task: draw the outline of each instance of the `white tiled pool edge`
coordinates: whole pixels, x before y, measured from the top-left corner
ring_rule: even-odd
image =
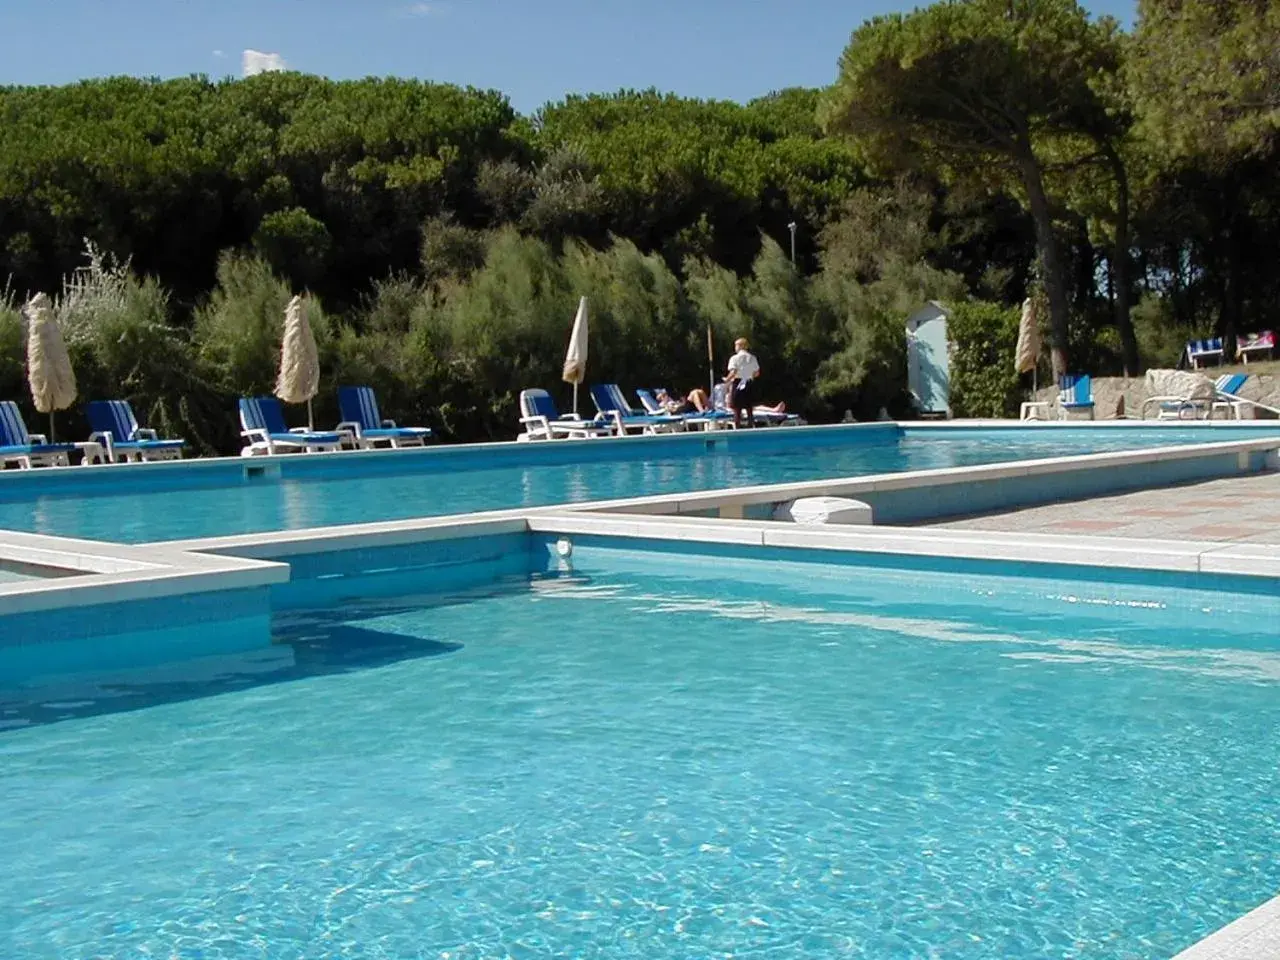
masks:
[[[1178,954],[1172,960],[1273,960],[1280,957],[1280,896],[1277,896]]]
[[[225,555],[176,550],[164,545],[134,546],[72,539],[0,530],[0,558],[74,572],[69,578],[39,579],[0,584],[0,616],[110,603],[119,604],[133,601],[265,586],[285,582],[289,577],[289,566],[283,563]]]
[[[1280,545],[1185,541],[1137,540],[1105,537],[939,529],[921,529],[863,526],[837,527],[807,527],[771,521],[626,516],[563,512],[527,517],[528,528],[535,533],[600,536],[835,551],[839,552],[1106,568],[1280,578]]]

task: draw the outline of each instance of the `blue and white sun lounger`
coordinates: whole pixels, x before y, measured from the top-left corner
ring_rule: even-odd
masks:
[[[1237,395],[1248,380],[1248,374],[1226,374],[1219,376],[1210,388],[1204,377],[1200,374],[1148,371],[1148,386],[1152,384],[1152,377],[1163,377],[1156,381],[1156,388],[1176,389],[1179,384],[1171,378],[1177,377],[1186,378],[1182,394],[1174,393],[1156,394],[1145,398],[1142,409],[1143,420],[1147,417],[1150,408],[1158,408],[1157,419],[1197,420],[1215,417],[1221,409],[1228,419],[1241,418],[1245,407],[1261,406]]]
[[[1059,387],[1058,410],[1060,419],[1067,419],[1069,414],[1080,411],[1088,413],[1090,419],[1094,419],[1095,405],[1092,394],[1091,377],[1087,374],[1082,375],[1068,374],[1059,378]]]
[[[50,444],[44,435],[29,433],[16,403],[12,401],[2,401],[0,405],[0,467],[16,464],[19,468],[28,469],[40,466],[65,466],[70,464],[69,454],[76,449],[74,444]]]
[[[684,430],[685,422],[682,417],[665,414],[644,414],[631,408],[620,388],[615,384],[602,384],[590,386],[590,394],[600,414],[611,419],[617,428],[619,435],[632,431],[648,434]]]
[[[1192,369],[1199,369],[1203,362],[1210,358],[1215,358],[1221,362],[1224,357],[1224,345],[1221,336],[1207,339],[1189,341],[1185,347],[1185,355]]]
[[[378,443],[386,443],[392,448],[411,446],[424,446],[426,440],[432,436],[432,429],[424,427],[399,427],[394,420],[380,418],[375,392],[367,386],[339,387],[339,404],[342,421],[335,429],[340,433],[346,432],[352,435],[356,447],[362,449],[373,449]]]
[[[1210,406],[1209,415],[1211,419],[1219,409],[1224,411],[1227,419],[1246,419],[1246,410],[1250,411],[1247,416],[1255,417],[1258,409],[1276,415],[1276,408],[1239,396],[1248,379],[1248,374],[1233,374],[1220,376],[1215,383],[1215,397]]]
[[[243,457],[258,454],[274,454],[300,450],[308,452],[340,449],[344,436],[335,432],[317,432],[302,428],[288,429],[279,400],[273,397],[259,397],[239,399],[239,411],[243,436],[250,442],[242,451]]]
[[[115,463],[123,461],[180,459],[186,441],[179,439],[161,440],[155,430],[140,427],[128,401],[92,401],[86,407],[87,416],[92,432],[88,440],[102,444],[108,462]]]
[[[522,441],[545,439],[581,439],[614,436],[616,431],[611,424],[600,421],[587,421],[572,415],[561,415],[548,392],[541,389],[526,389],[520,393],[521,423],[526,431],[516,438]]]

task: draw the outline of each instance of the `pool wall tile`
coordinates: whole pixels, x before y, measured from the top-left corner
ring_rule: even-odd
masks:
[[[856,573],[858,568],[902,570],[906,572],[987,575],[1035,580],[1052,579],[1088,584],[1119,592],[1132,584],[1264,597],[1280,597],[1280,580],[1264,575],[1252,575],[1238,570],[1202,571],[1198,561],[1204,550],[1218,545],[1147,542],[1137,544],[1118,540],[1033,535],[1018,547],[1021,536],[995,535],[986,537],[938,536],[916,542],[895,542],[897,532],[864,527],[843,531],[800,528],[792,525],[743,522],[730,534],[712,528],[733,523],[721,520],[677,533],[667,522],[639,523],[629,529],[602,527],[590,522],[577,524],[574,517],[533,522],[534,536],[542,545],[567,538],[573,546],[573,570],[580,570],[597,558],[651,552],[650,564],[661,564],[663,555],[759,561],[755,576],[767,583],[769,562],[782,561],[814,564]],[[753,534],[764,538],[764,546],[753,545]],[[535,557],[547,552],[543,549],[534,549]]]
[[[246,651],[270,645],[271,598],[268,586],[247,589],[183,595],[169,598],[102,604],[0,617],[0,688],[20,684],[37,677],[88,672],[103,672],[153,666],[170,661]]]
[[[291,579],[272,588],[272,604],[278,610],[334,606],[350,598],[384,597],[465,590],[514,575],[529,574],[531,541],[524,531],[500,535],[467,536],[410,543],[289,556]]]

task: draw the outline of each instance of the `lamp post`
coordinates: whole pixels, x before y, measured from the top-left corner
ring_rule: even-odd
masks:
[[[794,268],[796,260],[796,239],[798,224],[794,220],[787,225],[790,232],[791,252],[791,261]]]

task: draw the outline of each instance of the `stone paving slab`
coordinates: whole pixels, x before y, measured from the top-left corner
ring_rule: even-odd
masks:
[[[1056,503],[996,513],[934,521],[924,524],[943,528],[1097,535],[1126,538],[1280,544],[1280,473],[1273,472],[1081,500]]]

